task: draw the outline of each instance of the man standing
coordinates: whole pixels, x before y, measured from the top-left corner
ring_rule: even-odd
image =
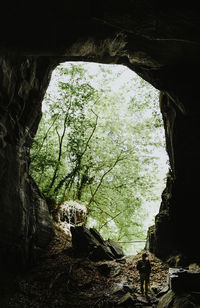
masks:
[[[147,259],[145,259],[149,256],[145,253],[142,254],[142,259],[137,262],[137,266],[136,267],[139,272],[140,276],[140,285],[141,293],[144,294],[144,285],[145,287],[145,294],[147,297],[148,291],[149,279],[151,271],[151,265],[149,260]]]

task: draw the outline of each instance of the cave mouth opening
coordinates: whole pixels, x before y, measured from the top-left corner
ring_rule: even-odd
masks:
[[[43,102],[43,115],[31,151],[31,174],[47,200],[52,217],[59,221],[66,233],[69,231],[69,224],[84,224],[88,227],[95,227],[105,239],[109,238],[121,244],[126,255],[133,255],[144,248],[148,227],[154,223],[154,217],[158,212],[161,200],[161,194],[166,185],[166,177],[169,167],[167,154],[165,148],[165,136],[162,118],[159,108],[159,92],[136,74],[125,66],[82,62],[66,62],[58,66],[54,71]]]

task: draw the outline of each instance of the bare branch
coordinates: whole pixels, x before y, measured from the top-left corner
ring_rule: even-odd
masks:
[[[104,212],[107,216],[111,217],[112,220],[113,218],[113,216],[106,211],[101,208],[101,207],[95,199],[93,201],[96,205],[96,206],[100,211]]]
[[[113,165],[103,174],[99,182],[99,183],[96,188],[94,192],[91,197],[90,202],[89,200],[88,206],[89,208],[89,205],[93,202],[94,198],[94,197],[98,191],[101,185],[104,178],[107,174],[113,170],[113,169],[121,159],[120,157],[121,155],[121,151]]]
[[[96,114],[93,110],[91,111],[95,114],[96,118],[95,125],[86,143],[86,144],[85,148],[81,154],[81,159],[87,150],[89,143],[93,136],[97,126],[98,122],[98,115],[96,115]]]
[[[100,230],[107,224],[111,221],[114,220],[116,219],[114,218],[116,218],[123,212],[120,212],[118,213],[113,217],[104,223],[100,228]]]

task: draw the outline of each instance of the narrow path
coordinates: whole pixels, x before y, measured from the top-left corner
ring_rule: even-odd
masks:
[[[7,306],[3,307],[22,308],[30,307],[45,308],[53,308],[66,307],[70,308],[109,307],[127,307],[128,302],[134,301],[138,305],[135,307],[156,307],[157,300],[154,293],[150,292],[148,300],[139,293],[139,279],[136,267],[137,260],[141,257],[141,253],[132,257],[126,258],[126,260],[93,262],[87,258],[74,258],[71,243],[64,232],[56,227],[56,236],[40,259],[38,263],[25,274],[17,276],[14,283],[15,288],[9,295]],[[152,265],[151,284],[152,289],[158,292],[166,286],[166,281],[168,266],[151,254],[149,256]]]

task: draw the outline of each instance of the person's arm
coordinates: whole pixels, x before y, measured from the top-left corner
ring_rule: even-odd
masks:
[[[141,265],[140,261],[138,261],[136,267],[138,271],[140,271]]]
[[[147,262],[147,267],[149,274],[151,271],[151,264],[149,260]]]

